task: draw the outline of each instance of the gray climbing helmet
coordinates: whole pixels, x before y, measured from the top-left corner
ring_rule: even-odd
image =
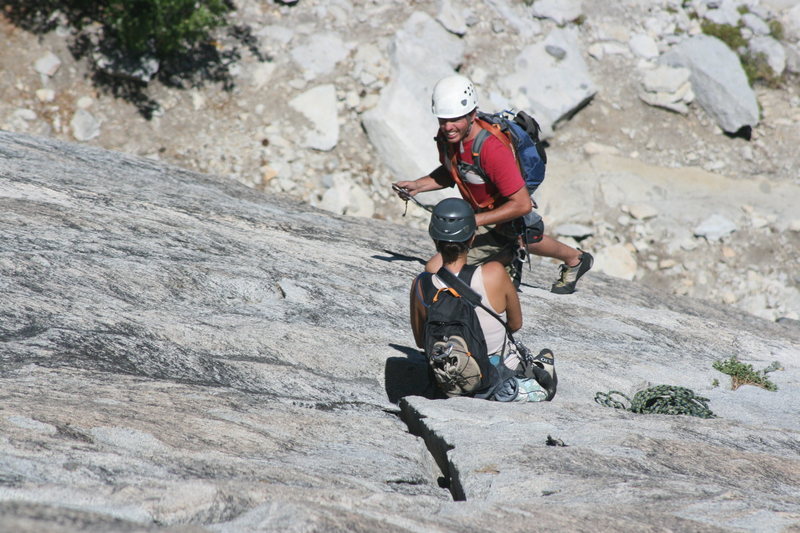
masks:
[[[465,242],[473,236],[476,230],[475,214],[469,203],[459,198],[448,198],[438,203],[433,210],[429,227],[429,234],[434,241],[454,242]]]

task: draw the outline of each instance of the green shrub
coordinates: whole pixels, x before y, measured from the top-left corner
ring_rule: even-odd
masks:
[[[768,20],[768,26],[770,30],[770,35],[777,40],[783,40],[784,36],[784,29],[782,23],[778,20]]]
[[[763,370],[759,371],[755,371],[752,365],[740,362],[736,356],[732,356],[724,361],[717,361],[712,364],[713,368],[725,374],[731,376],[731,389],[735,390],[744,385],[752,385],[760,387],[770,391],[777,391],[777,386],[768,379],[766,374],[782,368],[779,362],[774,362]]]
[[[740,28],[727,24],[719,24],[708,21],[702,21],[701,26],[702,32],[707,35],[713,36],[724,42],[727,46],[737,53],[739,48],[747,46],[747,40],[742,36]]]
[[[741,33],[741,28],[726,24],[719,24],[708,21],[704,21],[701,25],[703,33],[720,39],[739,56],[740,61],[749,83],[752,87],[755,83],[760,82],[772,88],[781,88],[784,79],[775,73],[768,63],[766,56],[762,53],[754,54],[747,51],[748,43]],[[782,34],[783,29],[778,21],[770,21],[770,27],[773,35]]]
[[[104,21],[119,39],[122,46],[134,52],[145,52],[152,48],[158,56],[188,50],[197,41],[207,39],[210,30],[225,23],[225,14],[231,9],[223,0],[105,0]]]
[[[209,31],[226,23],[225,15],[234,8],[229,0],[41,0],[35,3],[28,0],[8,0],[7,13],[27,27],[44,30],[53,22],[55,13],[62,13],[71,25],[79,30],[98,24],[103,29],[103,37],[115,41],[123,51],[133,54],[152,53],[161,58],[192,49],[199,43],[209,41]]]
[[[748,53],[741,56],[741,64],[751,86],[756,82],[762,82],[768,86],[774,88],[780,88],[783,79],[775,73],[768,63],[766,55],[762,53],[754,54]]]

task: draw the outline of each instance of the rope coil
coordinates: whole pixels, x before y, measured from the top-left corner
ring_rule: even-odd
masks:
[[[621,392],[612,390],[607,393],[597,392],[594,401],[599,404],[609,407],[628,410],[634,413],[645,414],[687,415],[703,418],[716,418],[715,414],[708,408],[709,399],[697,395],[690,389],[678,386],[658,385],[637,392],[632,399]],[[631,406],[626,408],[625,402],[614,397],[619,396],[625,399]]]

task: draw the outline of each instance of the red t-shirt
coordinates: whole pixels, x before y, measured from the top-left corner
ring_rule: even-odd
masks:
[[[525,182],[521,174],[514,155],[510,149],[505,146],[491,134],[484,142],[481,152],[481,168],[490,180],[485,182],[477,175],[462,176],[462,179],[477,203],[482,203],[498,192],[504,197],[509,197],[525,186]],[[463,151],[455,153],[457,159],[471,165],[474,163],[471,151],[473,141],[469,141],[463,144]],[[477,204],[472,207],[478,209]],[[504,203],[500,199],[499,204]]]

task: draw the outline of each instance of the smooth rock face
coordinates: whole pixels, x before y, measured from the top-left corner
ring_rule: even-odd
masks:
[[[226,179],[200,175],[149,160],[0,131],[0,461],[0,531],[97,532],[416,531],[529,531],[539,522],[554,530],[771,531],[798,528],[800,353],[800,329],[791,323],[775,324],[729,308],[673,296],[592,271],[583,278],[575,295],[561,296],[548,292],[556,273],[553,266],[538,264],[524,274],[521,298],[526,323],[518,335],[531,349],[551,348],[556,354],[560,391],[550,404],[509,405],[470,399],[431,400],[424,362],[414,347],[407,321],[407,288],[433,249],[425,233],[379,221],[340,218],[277,195],[265,195]],[[708,399],[717,419],[634,414],[593,403],[596,391],[632,391],[643,382],[686,386]],[[747,385],[730,391],[729,378],[711,365],[733,355],[761,370],[777,359],[783,368],[768,375],[779,387],[776,393]]]
[[[588,189],[548,178],[540,192],[559,203],[540,202],[549,227],[578,222],[596,230],[579,244],[593,253],[621,242],[630,245],[637,264],[636,279],[669,292],[733,305],[772,319],[800,319],[796,259],[800,236],[784,230],[800,204],[796,148],[800,143],[800,97],[797,93],[800,58],[797,0],[734,0],[586,2],[578,0],[491,0],[473,5],[454,0],[425,2],[330,0],[278,1],[237,0],[226,27],[215,30],[213,40],[224,62],[180,81],[172,68],[145,57],[131,63],[100,54],[74,54],[74,35],[63,16],[52,18],[43,33],[21,22],[9,11],[0,21],[5,47],[0,47],[0,129],[85,143],[230,178],[260,190],[286,194],[338,214],[370,216],[421,229],[427,227],[427,211],[412,206],[407,212],[388,184],[425,175],[439,163],[432,139],[438,125],[430,110],[430,87],[442,76],[457,71],[474,80],[482,110],[524,109],[540,121],[550,157],[548,176],[555,177],[566,162],[582,174],[595,172],[598,161],[612,154],[671,172],[692,167],[728,177],[724,210],[716,209],[718,190],[709,198],[694,194],[679,203],[670,184],[641,199],[660,207],[658,220],[629,224],[618,206],[633,201],[580,203],[571,196],[592,194],[602,182],[594,180]],[[721,16],[732,15],[742,39],[730,53],[749,63],[755,57],[764,80],[754,82],[759,124],[725,136],[700,106],[685,68],[659,64],[659,57],[704,31]],[[718,210],[736,224],[735,257],[722,256],[721,242],[692,237],[692,228]],[[738,99],[725,95],[718,101],[724,115],[740,116]],[[735,56],[713,79],[726,80],[742,67]],[[767,199],[752,216],[743,209],[755,192]],[[426,205],[457,192],[452,189],[420,194]],[[760,62],[761,54],[784,81],[774,79]],[[673,260],[679,268],[659,269],[659,262]],[[613,177],[611,182],[625,193],[629,185]],[[751,282],[750,271],[760,272],[758,282]],[[662,209],[664,202],[677,204],[678,209]],[[298,110],[288,103],[306,101]],[[117,89],[103,89],[111,80]]]

